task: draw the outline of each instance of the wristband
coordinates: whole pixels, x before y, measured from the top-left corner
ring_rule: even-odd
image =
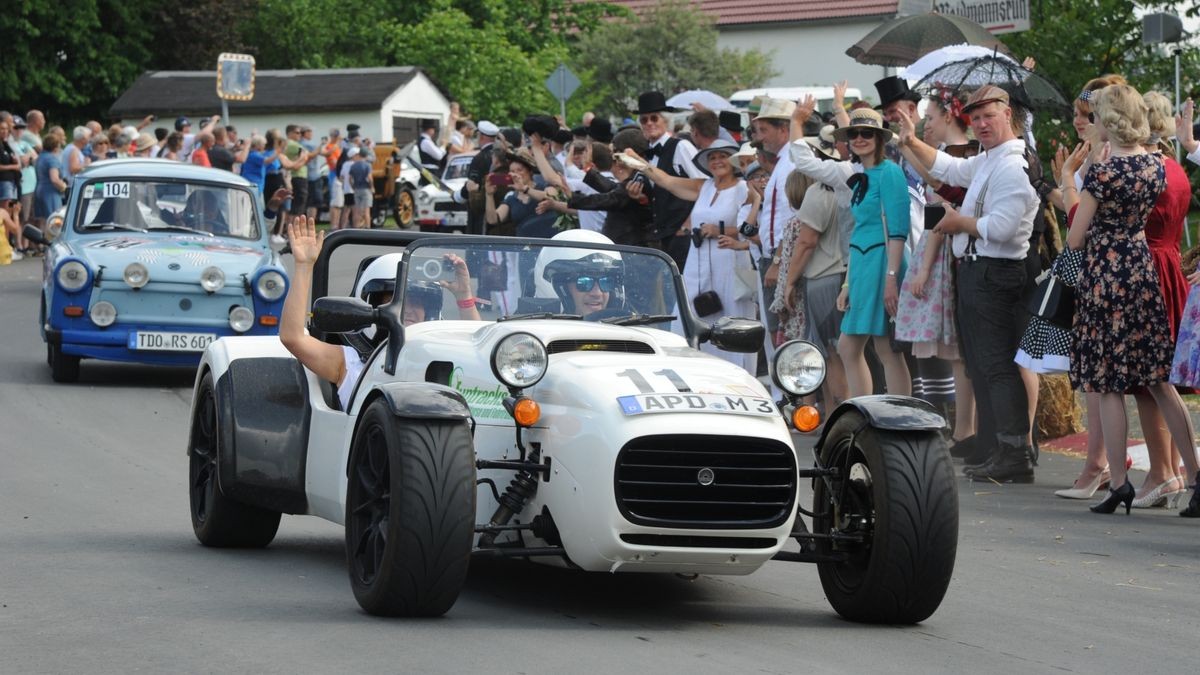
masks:
[[[476,297],[471,297],[461,300],[457,300],[457,304],[460,309],[466,309],[470,308],[474,306],[476,302]]]

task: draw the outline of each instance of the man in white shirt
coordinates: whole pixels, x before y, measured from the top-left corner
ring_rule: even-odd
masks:
[[[667,114],[681,111],[666,104],[665,97],[660,91],[643,92],[638,98],[638,108],[634,111],[649,148],[648,159],[670,176],[703,179],[707,178],[693,162],[697,149],[690,141],[674,138],[668,131],[670,121]],[[694,202],[682,200],[660,186],[653,186],[653,207],[654,217],[653,226],[648,236],[648,243],[657,242],[657,246],[669,254],[682,273],[686,263],[691,241],[683,227],[689,218]]]
[[[418,151],[422,165],[436,175],[440,175],[440,168],[447,151],[435,141],[438,126],[431,120],[427,120],[423,126],[418,147]]]
[[[762,280],[763,297],[761,307],[766,308],[773,304],[777,283],[779,264],[779,244],[787,223],[793,215],[793,210],[786,195],[786,182],[793,169],[790,153],[785,151],[789,142],[792,115],[796,107],[796,102],[779,99],[766,99],[752,124],[755,130],[755,137],[766,151],[777,155],[777,162],[763,193],[763,201],[758,220],[763,256],[758,267]],[[772,337],[778,329],[778,316],[764,309],[763,316],[768,329],[766,347],[769,363],[774,351]]]
[[[962,261],[957,275],[957,309],[965,363],[972,380],[978,411],[977,444],[996,444],[990,459],[963,472],[974,480],[1033,482],[1032,448],[1027,444],[1029,421],[1026,392],[1014,359],[1020,340],[1021,293],[1025,284],[1025,258],[1040,201],[1026,174],[1025,143],[1014,134],[1008,93],[990,84],[972,94],[964,108],[984,152],[970,159],[958,159],[935,149],[916,138],[914,121],[902,112],[900,141],[934,178],[949,184],[968,187],[961,214],[947,204],[945,216],[934,229],[952,237],[953,254]]]

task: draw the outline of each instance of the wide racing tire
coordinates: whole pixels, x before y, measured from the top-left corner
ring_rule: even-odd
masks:
[[[217,405],[211,372],[202,379],[197,395],[189,436],[189,499],[192,525],[195,536],[205,546],[227,548],[261,548],[267,546],[275,537],[281,518],[280,513],[237,502],[223,495],[218,483],[220,437]]]
[[[817,564],[822,585],[830,604],[842,617],[859,622],[905,624],[922,622],[936,611],[945,595],[953,573],[958,537],[958,497],[953,465],[941,433],[930,431],[888,431],[866,427],[862,415],[847,412],[836,420],[822,449],[822,465],[839,469],[837,478],[817,479],[814,492],[814,533],[839,537],[833,540],[818,540],[817,552],[847,555],[844,561]]]
[[[385,616],[440,616],[450,609],[466,581],[474,535],[475,503],[475,458],[470,430],[466,420],[419,420],[396,418],[382,398],[371,403],[364,412],[353,441],[346,507],[346,547],[352,590],[361,607],[370,614]]]

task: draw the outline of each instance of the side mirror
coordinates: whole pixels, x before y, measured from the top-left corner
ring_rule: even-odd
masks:
[[[327,333],[347,333],[362,329],[375,324],[377,319],[377,310],[361,299],[345,297],[322,297],[314,302],[312,310],[312,320],[314,328]]]
[[[740,353],[754,353],[764,346],[765,328],[761,322],[755,320],[727,317],[723,317],[713,324],[708,335],[708,341],[716,347],[725,351]]]
[[[40,228],[32,224],[26,224],[23,229],[23,234],[24,238],[35,242],[42,245],[50,245],[50,240],[45,235]]]

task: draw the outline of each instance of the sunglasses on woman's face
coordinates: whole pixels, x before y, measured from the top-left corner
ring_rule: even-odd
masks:
[[[606,293],[611,292],[614,286],[614,280],[608,276],[593,277],[595,276],[580,276],[575,279],[574,285],[577,291],[581,293],[588,293],[598,284],[601,291]]]
[[[870,139],[875,139],[875,133],[873,130],[865,129],[849,129],[846,133],[847,140],[854,140],[859,138]]]

